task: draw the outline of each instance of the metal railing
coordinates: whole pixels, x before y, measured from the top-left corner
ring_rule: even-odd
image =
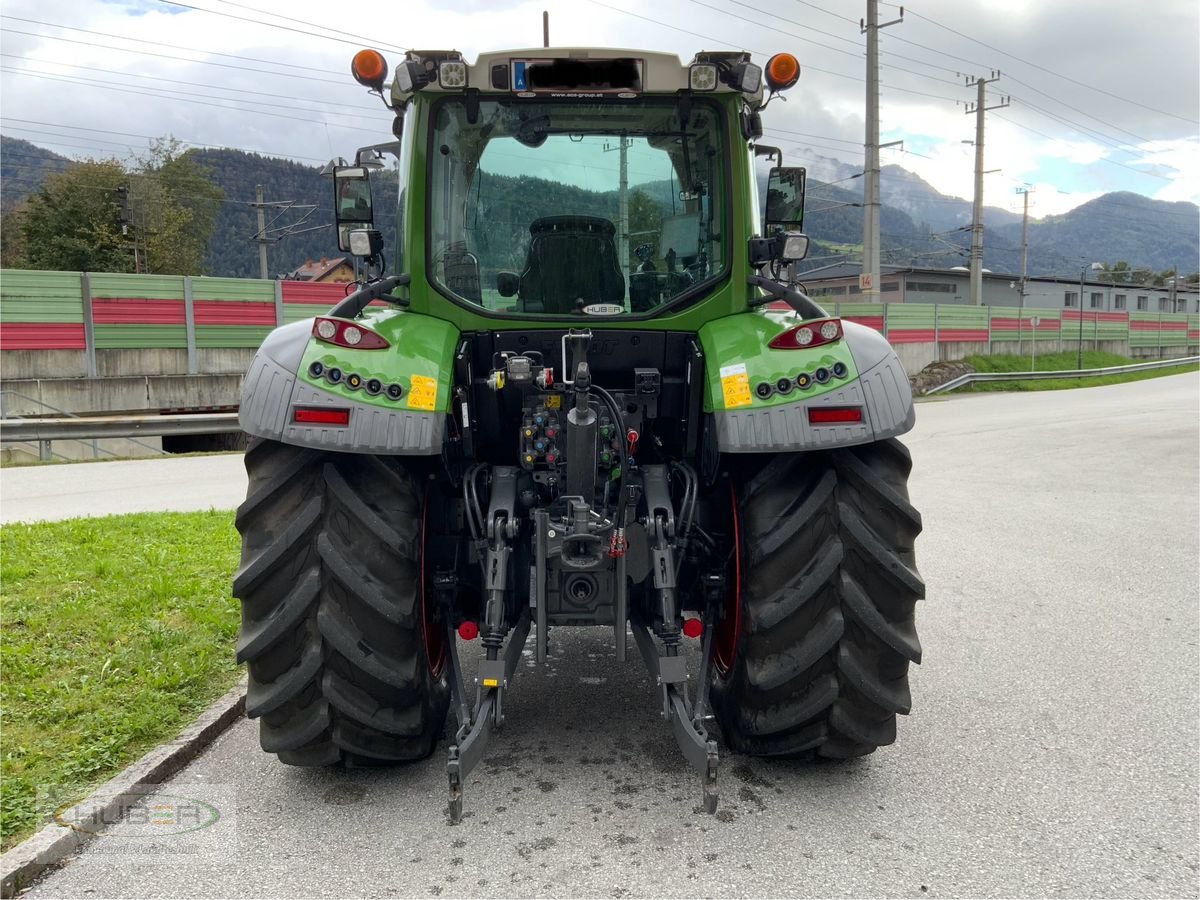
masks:
[[[1181,366],[1200,362],[1200,355],[1166,360],[1158,360],[1130,365],[1078,370],[1027,372],[977,372],[965,374],[925,392],[925,396],[951,391],[972,383],[1043,380],[1065,378],[1081,378],[1128,373]]]
[[[141,436],[163,436],[231,433],[241,431],[237,413],[208,413],[198,414],[84,417],[27,419],[23,418],[0,419],[0,443],[32,441],[75,440],[98,438],[131,438]]]
[[[0,421],[25,421],[29,417],[16,415],[10,418],[7,411],[6,397],[15,397],[71,420],[81,419],[79,415],[57,407],[41,400],[11,389],[0,390]],[[85,438],[75,438],[69,439],[90,447],[93,458],[100,458],[102,453],[113,458],[119,454],[100,446],[95,436],[89,436]],[[49,461],[55,457],[67,461],[70,457],[52,453],[48,440],[38,441],[37,453],[40,460]],[[157,454],[163,454],[161,448],[132,438],[131,442]],[[14,438],[7,443],[23,443],[32,441],[24,441]]]

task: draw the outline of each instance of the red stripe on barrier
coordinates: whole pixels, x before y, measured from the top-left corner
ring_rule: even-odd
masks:
[[[1188,331],[1188,335],[1189,341],[1200,341],[1200,330],[1193,329]]]
[[[197,325],[276,325],[276,309],[274,303],[213,301],[194,301],[194,317]]]
[[[987,329],[948,329],[944,328],[939,331],[939,343],[956,342],[986,342],[988,339],[988,333]]]
[[[935,333],[933,329],[899,329],[893,328],[889,331],[888,338],[889,342],[893,344],[916,343],[933,342],[935,338]]]
[[[348,285],[352,290],[354,286],[341,283],[318,283],[295,281],[281,281],[283,302],[332,306],[346,296]]]
[[[0,350],[12,350],[87,349],[83,323],[5,323],[0,326]]]
[[[157,300],[141,299],[97,298],[92,300],[93,320],[95,324],[140,324],[174,325],[185,324],[184,300]]]

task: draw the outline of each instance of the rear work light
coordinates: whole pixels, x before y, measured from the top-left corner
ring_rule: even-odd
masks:
[[[809,407],[808,412],[809,423],[814,425],[825,424],[853,424],[862,422],[862,407]]]
[[[293,423],[300,424],[341,426],[348,426],[349,422],[350,412],[348,408],[298,407],[293,410]]]
[[[314,322],[312,333],[314,337],[325,342],[350,349],[385,349],[390,346],[389,342],[381,336],[362,325],[345,320],[323,317],[317,317]]]
[[[832,318],[804,323],[781,333],[771,340],[768,345],[771,349],[806,349],[832,343],[843,338],[843,329],[840,319]]]

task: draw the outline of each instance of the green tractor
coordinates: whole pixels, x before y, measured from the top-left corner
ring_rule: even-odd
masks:
[[[761,109],[800,77],[795,57],[780,53],[761,68],[745,53],[703,52],[685,66],[675,56],[653,52],[544,48],[481,55],[472,66],[456,51],[409,51],[387,89],[388,64],[375,50],[357,54],[351,72],[395,113],[394,142],[362,148],[352,163],[331,163],[339,241],[362,268],[358,289],[324,315],[278,328],[263,342],[244,381],[240,420],[248,435],[249,496],[236,514],[243,552],[233,588],[244,610],[237,654],[249,667],[247,714],[260,720],[261,748],[296,766],[375,765],[424,759],[436,748],[451,706],[458,723],[449,747],[450,820],[462,817],[462,784],[504,718],[504,705],[526,643],[542,664],[552,627],[604,626],[612,631],[614,665],[626,662],[630,636],[652,674],[660,712],[701,781],[704,807],[716,810],[718,733],[733,751],[754,756],[858,758],[896,739],[896,715],[909,713],[908,665],[921,659],[913,608],[924,592],[912,549],[922,521],[906,495],[911,457],[896,438],[915,423],[909,381],[888,342],[871,329],[830,316],[802,292],[789,273],[808,248],[802,229],[805,170],[783,167],[779,150],[762,145]],[[385,260],[369,179],[387,152],[398,158],[397,241]],[[755,156],[774,157],[761,223]],[[458,646],[479,640],[473,685],[467,686]]]

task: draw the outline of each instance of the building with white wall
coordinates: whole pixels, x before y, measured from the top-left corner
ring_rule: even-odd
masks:
[[[1097,273],[1089,272],[1082,284],[1083,310],[1103,311],[1200,313],[1200,293],[1195,284],[1178,288],[1123,284],[1095,277]],[[892,266],[881,266],[880,303],[905,303],[969,304],[969,272],[964,266],[947,269]],[[1048,309],[1079,308],[1081,281],[1068,275],[1031,277],[1026,280],[1023,299],[1019,276],[984,271],[982,304],[990,306],[1043,308]],[[820,302],[862,302],[864,298],[859,287],[860,265],[844,263],[806,271],[799,276],[809,295]]]

